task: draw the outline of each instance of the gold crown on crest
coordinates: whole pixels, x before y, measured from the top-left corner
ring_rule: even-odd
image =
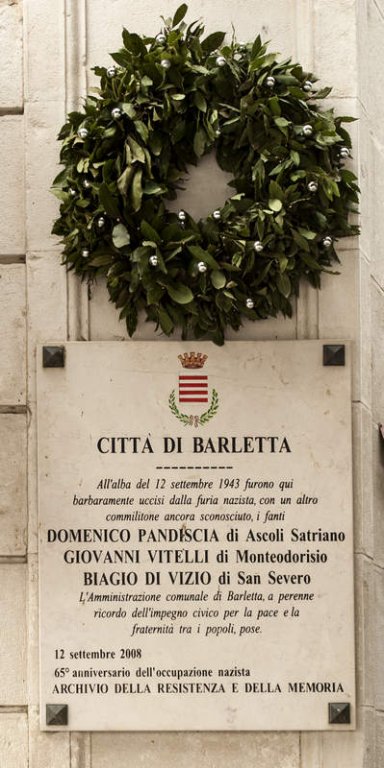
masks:
[[[199,352],[198,353],[190,352],[191,353],[186,353],[178,355],[178,359],[179,359],[183,368],[192,369],[197,369],[203,367],[208,356]]]

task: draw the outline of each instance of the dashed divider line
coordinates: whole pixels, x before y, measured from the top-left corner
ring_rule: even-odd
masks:
[[[233,466],[156,466],[156,470],[233,470]]]

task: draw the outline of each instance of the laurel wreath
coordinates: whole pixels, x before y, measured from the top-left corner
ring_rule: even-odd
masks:
[[[345,164],[351,150],[351,139],[343,124],[354,118],[335,116],[332,108],[318,106],[332,89],[316,87],[316,77],[291,60],[280,61],[259,39],[243,45],[234,38],[226,44],[224,32],[215,32],[204,38],[204,27],[199,23],[185,24],[186,4],[181,5],[156,38],[123,31],[123,47],[112,55],[115,65],[93,69],[101,82],[86,98],[81,110],[70,113],[60,132],[62,170],[53,183],[53,191],[60,201],[60,214],[52,230],[63,239],[63,264],[88,280],[104,277],[110,296],[132,336],[141,310],[167,335],[181,327],[183,337],[210,338],[221,344],[227,327],[238,330],[244,319],[258,320],[281,313],[289,316],[302,278],[319,288],[321,273],[330,271],[337,260],[336,239],[358,233],[358,227],[348,221],[359,197],[355,176]],[[233,192],[223,206],[197,222],[187,211],[169,212],[166,200],[175,198],[188,175],[188,167],[213,150],[220,168],[232,174]]]
[[[195,427],[206,424],[217,413],[219,406],[219,400],[217,391],[213,388],[210,406],[208,410],[199,416],[200,415],[188,415],[180,412],[176,404],[176,399],[175,390],[172,391],[169,397],[169,407],[171,411],[185,426],[189,425],[190,426],[194,425]]]

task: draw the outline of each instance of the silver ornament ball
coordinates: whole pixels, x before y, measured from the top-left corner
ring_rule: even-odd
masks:
[[[313,129],[311,125],[309,124],[305,124],[303,127],[303,134],[306,136],[311,136],[313,132]]]
[[[340,148],[340,157],[344,159],[348,158],[350,154],[348,147],[344,146]]]
[[[303,85],[303,90],[309,92],[312,90],[313,86],[312,82],[308,80],[306,80]]]
[[[271,88],[272,88],[275,86],[275,82],[276,82],[274,77],[272,76],[268,76],[265,81],[267,86]]]
[[[254,307],[254,302],[252,298],[247,298],[246,301],[246,307],[249,309],[253,309]]]
[[[155,39],[158,44],[162,45],[166,43],[166,37],[163,33],[159,33],[156,37]]]
[[[221,211],[218,209],[217,209],[213,211],[212,215],[215,220],[218,221],[221,219]]]
[[[307,186],[308,191],[311,193],[316,193],[318,189],[318,185],[317,182],[313,181],[310,181]]]
[[[89,133],[87,128],[85,127],[80,127],[78,130],[78,136],[82,139],[88,138],[87,137]]]
[[[122,110],[118,107],[116,107],[111,110],[111,114],[112,118],[116,120],[122,117]]]
[[[185,211],[184,210],[180,210],[178,213],[178,217],[179,221],[184,222],[186,221],[187,216]]]
[[[83,250],[82,248],[81,254],[83,258],[88,258],[90,254],[90,251],[88,249],[84,248]]]
[[[217,66],[222,67],[224,67],[225,66],[227,62],[224,56],[219,56],[216,58],[216,62]]]
[[[116,67],[114,66],[110,66],[107,70],[107,74],[108,78],[112,78],[116,75],[117,71]]]
[[[162,68],[166,70],[170,69],[171,65],[171,63],[169,59],[162,59],[160,63]]]
[[[69,190],[69,194],[73,197],[76,196],[76,190],[74,188],[70,188]]]
[[[326,236],[323,240],[323,246],[327,249],[329,249],[332,245],[332,239],[330,236]]]
[[[83,187],[86,189],[89,189],[91,187],[91,183],[88,179],[84,179],[83,183]]]
[[[154,267],[158,265],[158,256],[155,254],[154,254],[149,257],[149,261],[152,267],[153,265]]]
[[[200,261],[197,266],[199,272],[201,273],[205,273],[207,270],[207,266],[205,262],[201,261]]]
[[[106,222],[105,218],[103,216],[99,216],[97,220],[97,226],[100,230],[101,229],[105,226]]]
[[[262,252],[264,249],[264,247],[261,241],[255,241],[253,245],[255,251],[258,253]]]

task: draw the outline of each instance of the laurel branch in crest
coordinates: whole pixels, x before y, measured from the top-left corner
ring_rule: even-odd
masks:
[[[199,424],[203,425],[216,415],[219,407],[219,400],[217,390],[212,389],[211,403],[207,411],[200,415],[190,415],[181,413],[176,404],[176,399],[175,390],[172,391],[169,397],[169,407],[174,416],[180,420],[186,427],[188,425],[197,427]]]

